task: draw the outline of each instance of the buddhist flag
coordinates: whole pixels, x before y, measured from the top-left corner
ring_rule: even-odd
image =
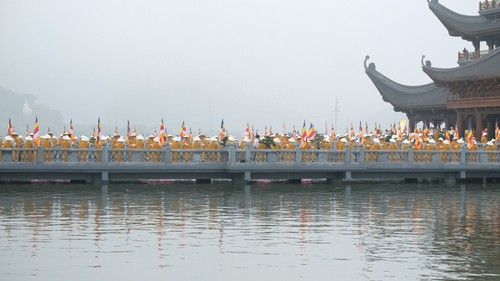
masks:
[[[330,139],[332,140],[336,140],[335,139],[336,135],[335,137],[335,132],[333,124],[332,125],[330,135]]]
[[[468,146],[469,148],[473,143],[473,131],[471,128],[468,132],[467,138]]]
[[[248,122],[247,123],[245,130],[245,137],[249,139],[251,138],[250,132],[250,128]]]
[[[128,119],[127,122],[127,141],[129,137],[130,137],[131,133],[130,123]]]
[[[359,129],[358,135],[358,139],[360,142],[363,138],[363,132],[362,123],[360,120]]]
[[[301,139],[303,143],[307,137],[307,129],[306,124],[304,119],[303,127],[301,133]]]
[[[167,134],[164,123],[163,118],[161,118],[160,129],[160,137],[159,135],[160,140],[160,144],[163,146],[165,143],[167,139]]]
[[[264,131],[264,136],[267,136],[268,134],[267,126],[266,124]]]
[[[14,132],[11,121],[11,118],[9,118],[8,122],[8,126],[7,135],[10,135]]]
[[[183,120],[181,127],[179,135],[181,138],[182,139],[186,138],[187,136],[187,130],[185,124],[185,123]]]
[[[222,140],[226,135],[226,130],[224,126],[224,121],[222,118],[221,125],[219,134],[219,138]]]
[[[36,145],[36,146],[40,146],[41,138],[40,134],[39,125],[37,117],[35,118],[34,129],[33,136],[33,140]]]
[[[101,142],[102,136],[101,138],[102,131],[100,119],[100,117],[98,117],[97,130],[97,134],[96,139],[97,143],[101,143]]]
[[[72,121],[72,119],[70,119],[70,124],[69,128],[70,130],[70,134],[71,142],[74,143],[75,141],[74,129]]]
[[[310,123],[310,126],[307,134],[307,138],[309,139],[313,139],[315,135],[315,128],[313,124],[314,123]]]

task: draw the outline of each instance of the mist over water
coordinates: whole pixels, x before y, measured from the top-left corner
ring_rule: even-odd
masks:
[[[259,183],[242,186],[220,182],[209,184],[179,183],[139,184],[113,184],[103,188],[84,185],[49,184],[33,185],[0,185],[0,280],[61,280],[62,276],[71,275],[72,280],[107,279],[136,280],[142,278],[185,280],[273,280],[319,280],[328,277],[340,280],[494,280],[500,279],[500,185],[493,183],[482,185],[469,184],[465,185],[369,183],[352,185]]]

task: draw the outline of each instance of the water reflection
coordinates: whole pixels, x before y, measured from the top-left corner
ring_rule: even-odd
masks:
[[[385,280],[451,280],[500,279],[500,187],[496,185],[443,186],[436,184],[368,184],[341,186],[321,184],[257,184],[238,187],[223,183],[204,185],[174,183],[176,184],[141,185],[125,184],[100,187],[71,185],[0,185],[0,280],[51,279],[54,270],[63,268],[74,271],[76,281],[104,277],[132,280],[145,275],[159,279],[166,274],[173,279],[191,280],[205,278],[249,280],[257,278],[299,280],[319,279],[329,275],[342,279]]]

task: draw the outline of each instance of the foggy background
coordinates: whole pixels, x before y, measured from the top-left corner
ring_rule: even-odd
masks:
[[[472,44],[451,36],[429,9],[426,1],[402,1],[384,0],[370,1],[270,0],[165,1],[143,0],[72,1],[56,0],[0,0],[0,135],[5,136],[9,116],[18,132],[24,133],[27,124],[32,131],[35,116],[39,116],[42,134],[49,128],[59,134],[72,118],[77,134],[90,134],[100,116],[104,134],[112,134],[116,125],[123,134],[128,121],[143,134],[151,134],[163,118],[169,134],[178,134],[183,120],[195,135],[198,130],[210,134],[218,132],[222,118],[229,133],[241,137],[247,123],[263,132],[265,126],[272,127],[274,132],[282,132],[284,122],[289,132],[294,124],[299,131],[304,121],[314,124],[320,133],[336,122],[335,131],[340,134],[353,123],[356,131],[360,121],[372,130],[375,122],[385,127],[404,118],[403,114],[394,112],[391,105],[385,102],[364,71],[363,62],[366,54],[381,73],[402,84],[417,85],[432,82],[421,69],[421,56],[425,54],[435,67],[448,68],[457,66],[457,53],[465,47],[472,49]],[[442,4],[458,13],[477,15],[479,1],[461,0],[440,0]],[[339,112],[336,121],[334,112],[336,98]],[[22,112],[25,99],[30,107]]]

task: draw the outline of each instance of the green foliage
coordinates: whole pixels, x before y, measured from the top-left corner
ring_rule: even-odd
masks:
[[[320,149],[322,147],[322,143],[324,139],[324,135],[322,134],[316,134],[312,140],[313,143],[317,149]]]
[[[266,136],[264,137],[262,138],[264,139],[260,139],[259,142],[259,143],[263,143],[268,149],[275,145],[274,139],[270,136]]]

